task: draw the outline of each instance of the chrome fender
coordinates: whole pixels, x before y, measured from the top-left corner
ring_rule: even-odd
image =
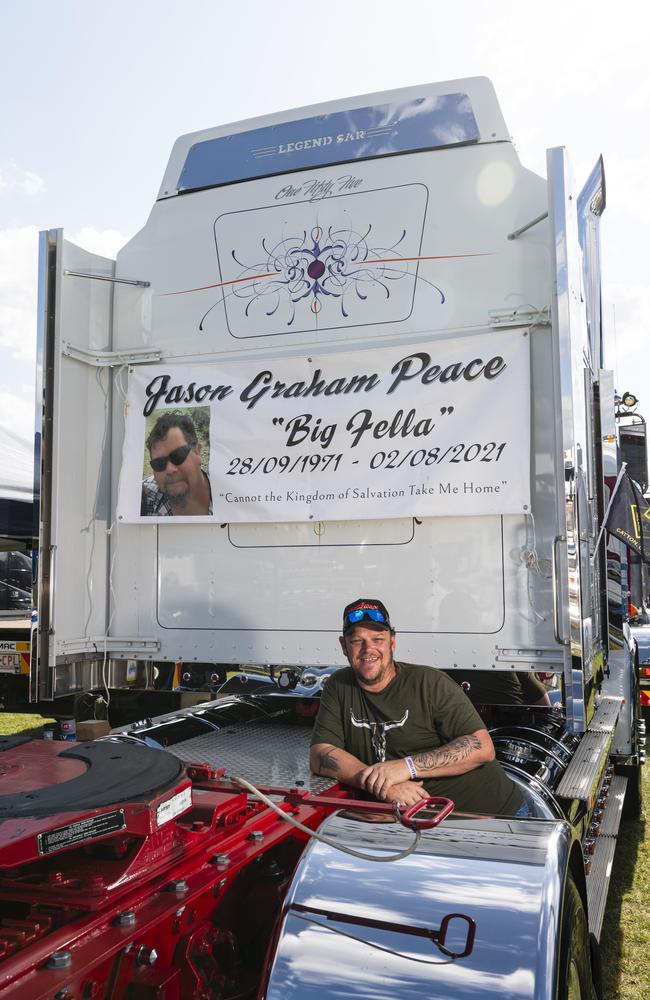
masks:
[[[423,832],[418,848],[409,857],[396,862],[364,861],[313,840],[305,851],[288,891],[269,959],[265,986],[259,995],[266,1000],[315,1000],[328,997],[371,998],[470,1000],[485,996],[550,1000],[555,992],[563,888],[575,835],[567,822],[546,820],[470,819],[452,818],[436,829]],[[376,856],[403,852],[414,835],[395,822],[369,823],[340,812],[328,818],[318,830],[335,843]],[[449,921],[442,951],[427,932],[439,933],[450,914],[459,915]],[[467,949],[470,922],[475,930],[469,955],[451,958]]]

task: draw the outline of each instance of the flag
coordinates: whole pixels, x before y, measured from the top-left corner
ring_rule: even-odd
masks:
[[[639,486],[625,471],[612,495],[605,521],[605,526],[609,532],[636,552],[645,562],[650,563],[650,505],[645,499]]]

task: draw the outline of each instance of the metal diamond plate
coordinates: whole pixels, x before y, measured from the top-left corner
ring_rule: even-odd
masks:
[[[215,768],[225,768],[227,776],[241,776],[255,785],[271,785],[289,788],[298,785],[316,795],[335,784],[331,779],[312,774],[309,767],[309,750],[312,732],[311,728],[273,723],[247,723],[226,728],[217,732],[205,734],[176,744],[169,749],[185,763],[206,763]]]

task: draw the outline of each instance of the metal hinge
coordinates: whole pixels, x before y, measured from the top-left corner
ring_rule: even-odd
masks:
[[[82,363],[98,368],[109,367],[116,367],[126,365],[143,364],[151,362],[159,362],[162,358],[162,350],[154,348],[137,348],[120,351],[106,351],[98,350],[94,351],[76,346],[64,341],[62,348],[62,354]]]
[[[532,663],[536,670],[543,665],[550,665],[561,668],[563,664],[562,653],[554,647],[518,648],[501,648],[497,647],[496,654],[494,658],[496,662],[504,662],[518,665]]]
[[[87,636],[75,639],[58,640],[58,655],[75,655],[85,653],[93,653],[100,657],[106,653],[112,655],[118,654],[128,658],[133,658],[139,655],[149,655],[156,652],[160,649],[160,641],[156,639],[143,639],[139,637]]]
[[[551,324],[550,307],[546,306],[540,309],[529,306],[525,306],[504,310],[493,309],[488,311],[489,321],[489,327],[496,328],[527,326],[546,326]]]

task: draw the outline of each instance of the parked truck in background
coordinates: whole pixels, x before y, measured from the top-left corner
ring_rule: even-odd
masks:
[[[30,636],[32,603],[32,553],[38,541],[34,539],[32,492],[34,459],[32,442],[6,428],[0,428],[0,451],[3,461],[3,469],[0,475],[0,704],[26,704],[28,699],[28,682],[30,670]]]
[[[27,703],[30,668],[30,646],[32,595],[32,560],[25,552],[13,548],[7,549],[0,548],[0,705]],[[15,544],[7,539],[6,544]],[[4,543],[0,537],[0,546]]]
[[[11,998],[72,995],[183,997],[474,997],[587,998],[600,994],[598,945],[621,815],[639,815],[645,741],[635,644],[623,605],[625,551],[617,540],[596,544],[619,465],[613,374],[606,369],[600,286],[599,222],[606,202],[602,161],[577,188],[563,147],[548,150],[546,179],[521,166],[489,80],[473,78],[348,99],[184,136],[175,143],[150,219],[113,261],[89,254],[52,229],[41,234],[39,322],[42,452],[37,630],[30,691],[34,703],[104,691],[116,712],[135,700],[143,719],[94,744],[47,749],[54,786],[71,758],[102,777],[91,789],[69,780],[66,801],[36,806],[17,793],[4,817],[33,817],[0,882],[15,924],[33,931],[31,947],[8,948],[0,973]],[[398,631],[399,657],[461,674],[469,697],[496,677],[533,672],[555,679],[560,702],[549,708],[482,696],[480,707],[503,767],[524,793],[532,818],[449,816],[413,837],[408,816],[388,814],[308,770],[309,725],[337,655],[341,608],[364,592],[382,598]],[[142,481],[156,481],[146,442],[160,412],[194,416],[211,491],[211,510],[199,516],[149,516],[141,505]],[[219,687],[219,696],[154,717],[183,674],[188,687]]]
[[[646,723],[650,715],[650,582],[648,561],[637,551],[628,547],[624,554],[624,599],[635,644],[638,664],[641,712]],[[648,461],[647,454],[647,427],[645,418],[639,410],[639,399],[632,393],[624,391],[616,401],[616,413],[619,424],[619,434],[621,459],[626,462],[631,477],[638,485],[640,491],[647,499],[649,495]]]

